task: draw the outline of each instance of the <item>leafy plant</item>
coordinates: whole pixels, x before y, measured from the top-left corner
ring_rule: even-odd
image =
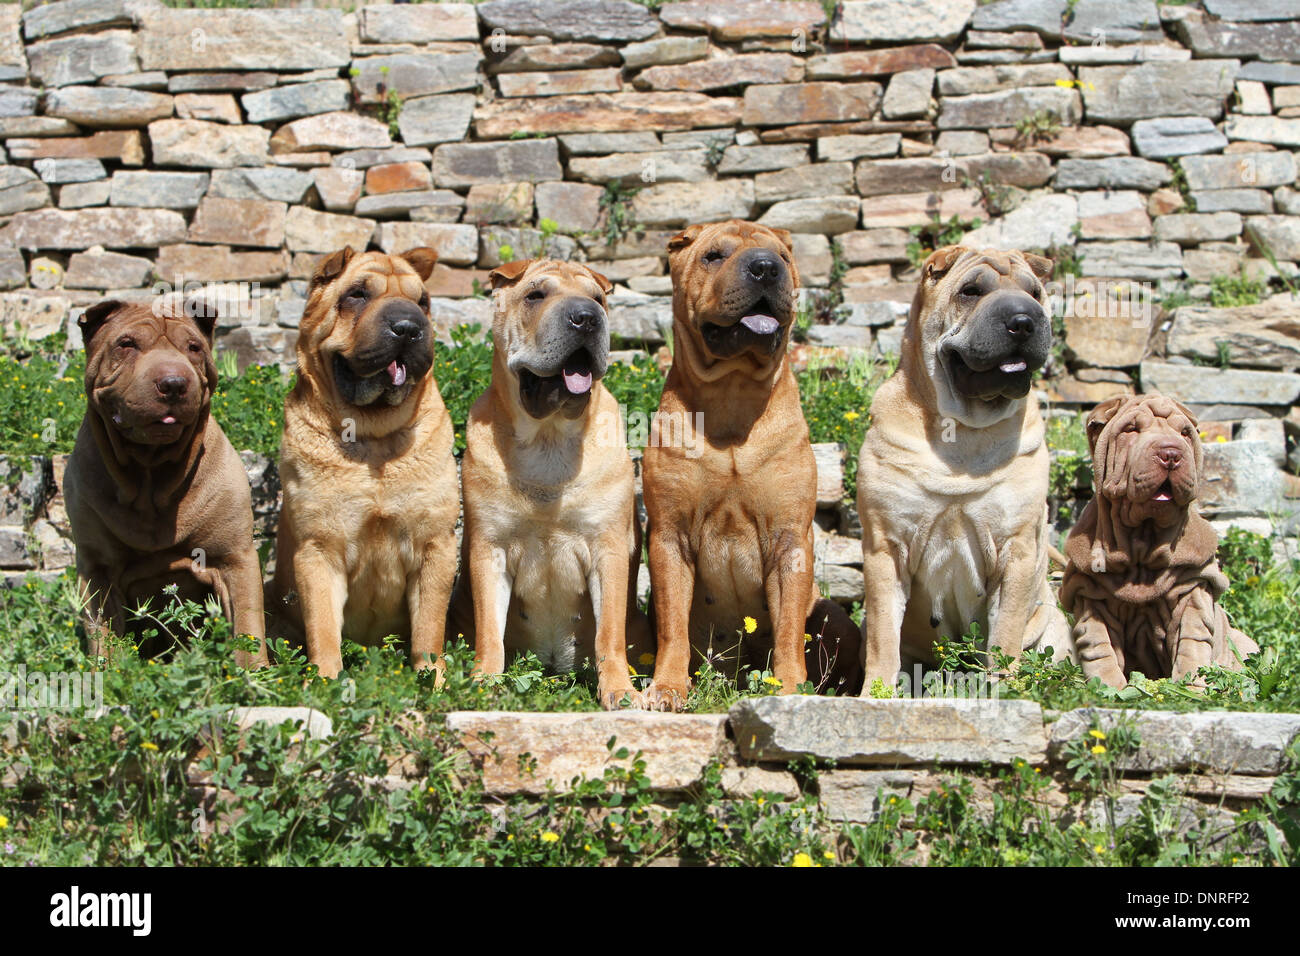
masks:
[[[962,220],[959,216],[955,215],[945,222],[936,212],[928,223],[910,227],[909,232],[914,238],[908,244],[906,250],[909,260],[918,269],[935,249],[959,243],[967,231],[979,227],[981,222],[978,218],[970,221]]]

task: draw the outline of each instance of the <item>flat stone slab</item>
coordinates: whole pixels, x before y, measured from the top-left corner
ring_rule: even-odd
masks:
[[[454,712],[447,715],[446,728],[458,734],[474,765],[482,771],[485,791],[490,794],[544,794],[549,788],[562,793],[571,789],[576,778],[599,779],[608,765],[629,767],[638,751],[646,762],[645,772],[654,790],[682,790],[699,780],[708,764],[725,756],[727,715],[667,715],[642,712],[595,713],[530,713],[486,711],[482,712]],[[613,755],[624,747],[629,757],[620,761]]]
[[[332,720],[321,711],[311,708],[303,707],[251,706],[231,709],[230,716],[242,733],[255,725],[266,724],[277,726],[286,722],[294,722],[310,739],[326,739],[332,735]]]
[[[735,742],[745,760],[784,761],[806,756],[835,761],[840,765],[887,765],[1008,763],[1017,758],[1041,764],[1046,758],[1047,738],[1040,706],[1033,701],[929,698],[890,700],[789,696],[743,700],[734,706],[729,714]]]
[[[1159,712],[1131,712],[1086,708],[1066,712],[1052,725],[1049,754],[1053,762],[1062,762],[1069,742],[1086,737],[1095,722],[1107,734],[1123,719],[1133,719],[1140,741],[1135,753],[1120,757],[1117,765],[1124,770],[1150,772],[1206,771],[1256,776],[1277,774],[1285,768],[1287,749],[1300,732],[1300,714],[1217,712],[1183,713]]]

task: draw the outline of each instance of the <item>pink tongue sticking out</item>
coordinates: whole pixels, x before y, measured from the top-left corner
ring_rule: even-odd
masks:
[[[395,359],[386,369],[393,387],[398,387],[402,385],[406,382],[407,374],[405,366],[399,364]]]
[[[777,320],[771,316],[759,314],[752,314],[742,318],[741,323],[744,327],[757,334],[766,335],[776,332],[779,327]]]
[[[572,394],[579,395],[589,392],[593,382],[593,377],[590,371],[579,371],[563,369],[563,378],[566,389]]]
[[[1009,374],[1024,371],[1027,367],[1027,363],[1023,360],[1015,360],[1006,362],[1000,365],[1000,370],[1005,373]]]
[[[162,423],[170,425],[176,422],[176,418],[171,415],[167,415],[162,419]]]

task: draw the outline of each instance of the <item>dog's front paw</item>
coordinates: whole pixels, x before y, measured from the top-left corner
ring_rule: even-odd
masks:
[[[625,709],[634,710],[641,710],[648,709],[649,705],[644,695],[629,685],[608,690],[603,688],[599,690],[598,695],[603,709],[613,711]]]
[[[646,709],[664,712],[681,712],[685,707],[687,696],[687,688],[653,682],[645,692]]]

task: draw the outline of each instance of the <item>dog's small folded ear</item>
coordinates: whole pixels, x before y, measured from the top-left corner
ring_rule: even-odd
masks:
[[[219,312],[216,303],[200,295],[195,295],[186,300],[183,307],[184,315],[190,317],[211,346],[214,342],[215,328],[219,316]]]
[[[693,224],[669,239],[667,243],[667,248],[670,253],[686,247],[694,241],[702,230],[703,226],[699,224]]]
[[[350,245],[345,247],[331,254],[320,262],[308,286],[313,289],[326,284],[342,273],[356,253]]]
[[[78,325],[81,331],[84,346],[88,349],[94,336],[113,314],[126,304],[120,300],[110,299],[94,304],[86,308],[78,319]]]
[[[1045,281],[1051,277],[1054,267],[1054,263],[1052,259],[1043,256],[1027,253],[1022,254],[1026,263],[1040,281]]]
[[[923,277],[927,281],[936,281],[952,268],[960,257],[971,250],[966,247],[957,245],[941,247],[930,254],[922,268]]]
[[[787,249],[788,251],[793,252],[793,241],[791,232],[786,229],[778,227],[767,227]]]
[[[604,275],[587,266],[587,271],[592,275],[600,287],[603,293],[609,293],[613,288],[613,283]]]
[[[526,271],[535,260],[525,259],[505,263],[489,272],[489,281],[491,289],[497,289],[516,282]]]
[[[429,247],[417,247],[400,253],[398,257],[404,260],[413,267],[423,282],[428,280],[438,259],[437,251]]]
[[[1123,404],[1128,400],[1127,396],[1118,396],[1100,403],[1088,414],[1086,422],[1086,430],[1090,448],[1090,452],[1095,452],[1097,441],[1101,433]]]

